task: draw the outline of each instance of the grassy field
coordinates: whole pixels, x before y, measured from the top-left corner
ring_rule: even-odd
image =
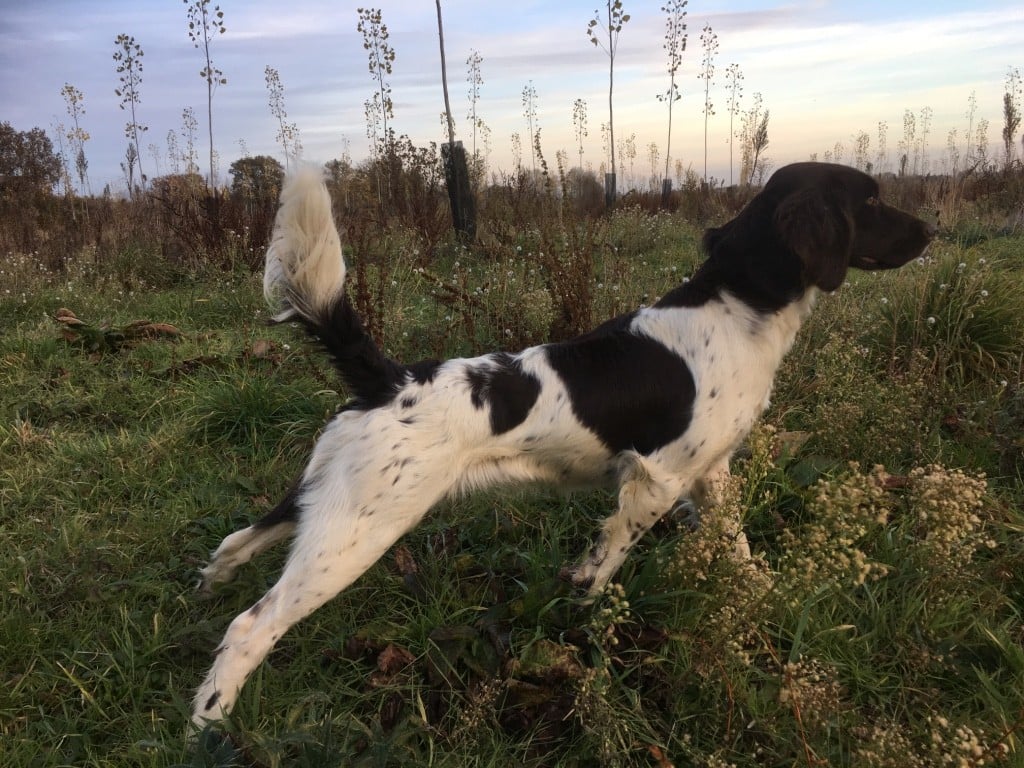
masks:
[[[560,566],[578,555],[613,502],[609,496],[511,490],[447,502],[347,591],[289,633],[246,685],[232,720],[192,745],[185,739],[189,701],[228,622],[276,580],[285,552],[264,555],[211,598],[196,593],[197,570],[222,537],[268,510],[300,467],[319,428],[345,397],[323,358],[290,327],[267,328],[258,274],[177,267],[144,250],[101,265],[84,255],[52,273],[33,255],[0,257],[0,766],[823,766],[1024,765],[1024,237],[977,225],[946,232],[925,259],[888,274],[854,274],[836,294],[822,298],[779,377],[773,405],[736,464],[728,504],[742,509],[756,557],[748,564],[733,563],[714,521],[694,534],[666,520],[641,542],[610,589],[593,605],[580,605],[555,577]],[[445,244],[425,269],[414,246],[396,237],[387,257],[360,267],[361,300],[390,352],[404,359],[477,352],[544,339],[560,304],[559,272],[585,275],[573,295],[578,316],[600,319],[655,298],[694,270],[700,232],[677,217],[623,209],[585,231],[586,266],[572,236],[553,254],[550,240],[526,228],[501,253],[485,257]]]

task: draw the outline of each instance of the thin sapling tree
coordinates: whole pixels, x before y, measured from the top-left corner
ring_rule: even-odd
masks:
[[[606,0],[604,19],[599,10],[595,10],[594,17],[589,21],[586,32],[591,43],[605,51],[609,59],[609,84],[608,95],[609,117],[608,124],[611,176],[606,181],[606,200],[614,203],[615,195],[615,182],[616,168],[613,101],[614,77],[614,67],[619,35],[623,26],[630,20],[630,15],[624,12],[622,0]]]
[[[445,115],[446,131],[450,148],[454,148],[455,138],[455,125],[451,110],[447,81],[446,64],[442,15],[440,0],[436,0],[436,8],[438,27],[442,87],[445,110]]]
[[[669,174],[671,151],[673,104],[682,97],[675,79],[682,62],[682,56],[687,44],[687,25],[685,21],[687,0],[671,0],[668,4],[661,9],[666,15],[666,30],[664,48],[668,55],[668,72],[670,76],[669,88],[666,92],[657,96],[659,100],[668,104],[668,127],[665,160],[665,168],[662,185],[662,196],[667,198],[671,190],[671,181]]]

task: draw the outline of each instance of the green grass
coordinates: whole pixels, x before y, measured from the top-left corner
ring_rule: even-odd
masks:
[[[324,360],[289,328],[267,328],[257,275],[130,270],[135,255],[126,253],[110,279],[91,267],[51,276],[26,259],[4,265],[11,287],[0,306],[0,766],[385,766],[800,765],[913,766],[1021,764],[1024,709],[1024,402],[1022,385],[1024,238],[993,235],[941,245],[931,259],[890,274],[851,275],[848,286],[821,301],[780,376],[772,407],[737,467],[731,503],[742,509],[756,554],[754,564],[733,564],[712,523],[696,535],[666,520],[636,548],[609,592],[592,606],[576,603],[556,577],[559,566],[578,555],[614,502],[609,495],[508,491],[449,501],[344,593],[286,635],[245,687],[231,721],[192,744],[185,739],[189,701],[227,624],[276,580],[285,552],[267,553],[209,598],[196,593],[197,570],[223,536],[268,511],[300,468],[318,430],[343,397]],[[545,337],[568,283],[549,274],[560,267],[587,284],[594,319],[655,299],[697,263],[696,230],[672,217],[625,211],[570,238],[528,229],[482,258],[452,245],[420,273],[417,255],[403,245],[364,274],[388,350],[405,359],[471,352]],[[105,340],[139,318],[174,325],[180,336],[132,339],[114,348],[66,339],[52,315],[67,307]],[[582,242],[594,248],[593,264],[575,260]]]

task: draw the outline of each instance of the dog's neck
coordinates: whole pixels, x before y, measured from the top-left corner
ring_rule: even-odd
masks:
[[[819,292],[816,288],[807,288],[801,296],[775,311],[767,312],[753,308],[727,290],[720,290],[715,297],[696,307],[658,304],[639,313],[634,322],[634,327],[660,340],[687,360],[694,360],[716,354],[729,356],[738,360],[757,361],[764,375],[771,377],[790,349],[803,322],[810,312]]]
[[[735,319],[738,330],[737,337],[742,338],[745,334],[750,344],[756,347],[757,355],[761,357],[773,367],[777,367],[791,348],[804,321],[810,314],[819,293],[818,289],[811,287],[805,290],[802,296],[773,312],[764,312],[753,309],[742,300],[725,291],[720,294],[724,314]]]

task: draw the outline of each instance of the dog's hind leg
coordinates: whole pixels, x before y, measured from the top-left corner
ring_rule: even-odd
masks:
[[[300,511],[296,503],[299,491],[297,483],[272,511],[252,525],[227,536],[212,554],[209,564],[200,571],[202,578],[200,589],[205,592],[211,591],[214,584],[230,581],[239,567],[260,553],[292,535]]]
[[[683,481],[677,476],[664,470],[656,461],[633,452],[626,452],[621,458],[619,494],[619,505],[617,511],[605,521],[603,530],[584,561],[579,565],[563,570],[562,575],[578,588],[587,590],[591,595],[599,592],[624,561],[630,549],[671,507],[673,503],[681,494]]]
[[[336,462],[319,480],[308,477],[298,499],[301,515],[289,559],[278,582],[254,605],[232,621],[216,653],[216,660],[196,694],[192,722],[199,728],[207,721],[220,719],[232,709],[242,685],[287,630],[347,587],[370,567],[452,487],[447,457],[434,457],[436,461],[409,456],[400,461],[387,457],[354,467],[363,457],[350,455]],[[365,482],[352,482],[357,477]]]

